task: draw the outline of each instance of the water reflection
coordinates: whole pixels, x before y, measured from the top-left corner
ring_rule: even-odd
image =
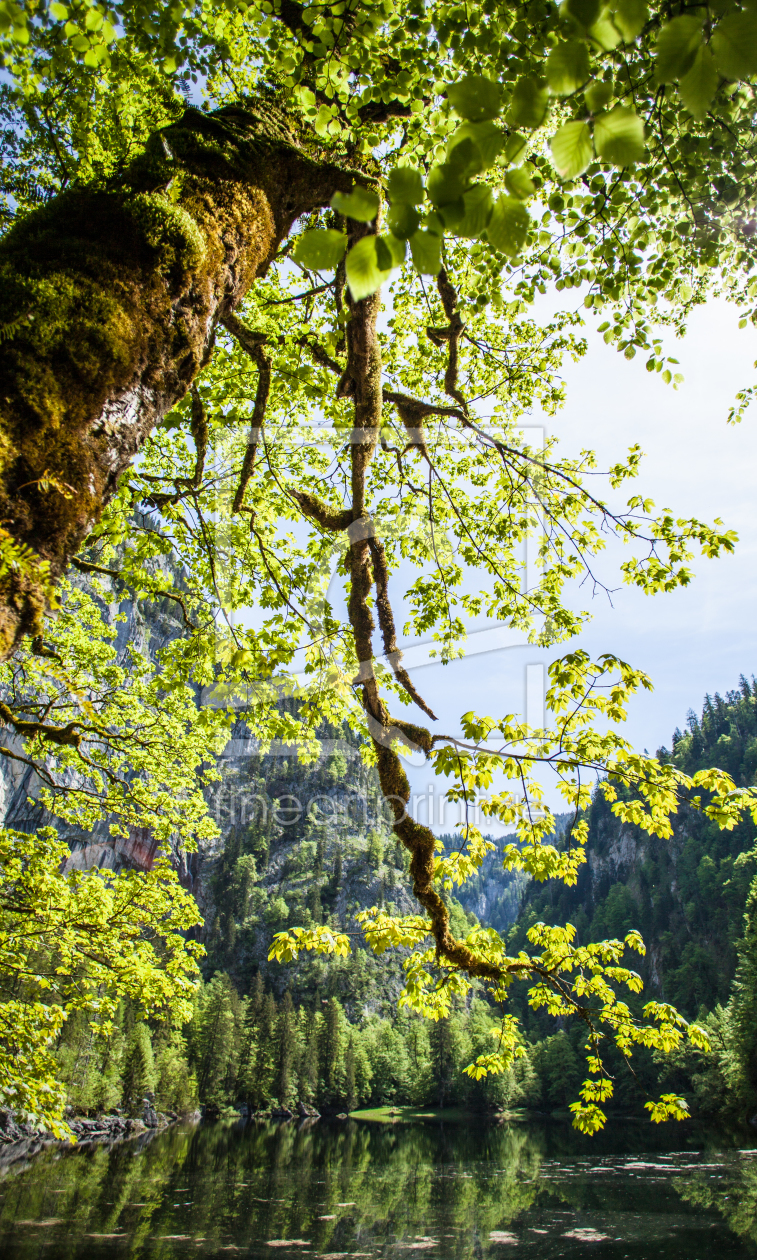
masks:
[[[5,1260],[130,1256],[174,1258],[231,1254],[259,1257],[409,1257],[416,1252],[451,1260],[522,1256],[652,1260],[706,1260],[717,1248],[720,1257],[757,1257],[757,1155],[727,1149],[727,1142],[626,1124],[592,1142],[557,1124],[494,1125],[471,1116],[454,1123],[383,1124],[353,1121],[295,1126],[291,1124],[214,1125],[178,1128],[121,1147],[47,1152],[24,1168],[10,1169],[0,1187],[0,1247]],[[675,1139],[679,1151],[664,1149]]]

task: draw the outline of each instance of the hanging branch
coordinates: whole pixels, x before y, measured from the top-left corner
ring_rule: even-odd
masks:
[[[83,573],[94,573],[117,578],[122,581],[125,585],[129,585],[121,571],[103,567],[81,559],[77,557],[72,557],[71,565]],[[155,587],[147,593],[152,597],[165,597],[179,604],[182,614],[185,626],[192,631],[198,630],[198,626],[190,617],[182,597],[176,593],[159,587]],[[50,655],[46,651],[43,655]]]
[[[457,308],[458,299],[456,290],[449,280],[446,270],[442,268],[437,277],[437,288],[440,295],[445,313],[449,322],[446,328],[427,327],[426,331],[431,341],[439,347],[448,342],[448,364],[444,379],[444,391],[459,404],[463,411],[467,415],[467,405],[464,397],[458,387],[458,348],[460,337],[464,330],[464,324]]]
[[[208,427],[207,416],[202,399],[197,386],[193,383],[191,390],[191,404],[190,427],[196,450],[195,469],[189,484],[192,489],[199,489],[203,475],[208,442]]]
[[[375,625],[368,602],[373,576],[377,573],[377,605],[385,600],[383,616],[386,612],[385,558],[365,509],[365,476],[375,449],[381,421],[380,349],[376,333],[379,304],[377,293],[359,302],[349,300],[350,316],[347,328],[348,362],[347,373],[354,384],[355,409],[351,448],[351,473],[353,524],[349,527],[350,543],[347,559],[351,582],[348,611],[359,668],[355,683],[360,689],[377,758],[378,770],[382,791],[394,814],[394,832],[411,854],[410,870],[415,897],[427,912],[439,957],[477,977],[499,982],[507,971],[482,959],[450,933],[448,909],[434,885],[435,836],[430,828],[415,821],[407,811],[411,790],[399,756],[392,746],[400,731],[429,754],[433,739],[426,729],[392,719],[381,699],[373,666],[372,636]],[[356,238],[376,229],[356,224],[353,233]],[[381,632],[389,633],[390,623],[387,617]]]
[[[401,664],[403,654],[397,645],[394,618],[388,595],[388,574],[385,550],[382,542],[373,536],[369,541],[376,594],[376,605],[386,658],[389,662],[395,677],[415,703],[433,720],[437,720],[436,716],[417,691],[405,669]]]
[[[265,416],[266,407],[270,390],[271,372],[271,360],[264,347],[267,340],[266,335],[249,329],[235,315],[231,314],[224,317],[223,324],[258,367],[258,379],[253,414],[250,425],[249,436],[238,484],[232,506],[233,514],[242,511],[245,493],[253,473]]]

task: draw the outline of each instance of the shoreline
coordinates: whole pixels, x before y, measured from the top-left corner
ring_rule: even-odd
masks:
[[[201,1118],[198,1112],[183,1117],[175,1113],[160,1113],[153,1110],[148,1124],[143,1118],[109,1114],[96,1117],[72,1117],[65,1121],[74,1136],[74,1140],[57,1137],[49,1131],[36,1130],[30,1125],[17,1123],[9,1112],[0,1112],[0,1168],[7,1167],[23,1159],[29,1159],[53,1147],[74,1150],[95,1145],[115,1145],[123,1142],[154,1135],[180,1122],[197,1121]]]

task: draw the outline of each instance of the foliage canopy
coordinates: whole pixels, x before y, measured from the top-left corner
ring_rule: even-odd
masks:
[[[640,987],[625,950],[644,950],[639,936],[576,947],[572,927],[534,926],[530,952],[509,957],[504,939],[484,925],[463,941],[452,936],[443,893],[477,871],[490,846],[473,826],[463,826],[458,854],[439,855],[433,833],[410,818],[402,745],[422,750],[459,799],[518,831],[505,864],[571,884],[584,857],[585,810],[597,775],[615,814],[665,838],[680,794],[728,828],[757,800],[721,770],[684,771],[635,752],[618,732],[629,696],[650,680],[620,659],[573,650],[552,666],[546,729],[530,729],[515,716],[463,715],[460,735],[443,735],[397,715],[401,704],[435,715],[403,667],[394,614],[403,600],[407,634],[430,637],[442,662],[460,656],[472,617],[502,620],[545,646],[575,637],[588,615],[567,598],[566,586],[589,574],[610,534],[629,544],[621,576],[652,596],[690,582],[692,557],[732,550],[735,539],[721,524],[677,517],[624,488],[640,471],[637,446],[608,470],[601,498],[593,455],[529,447],[518,422],[536,404],[550,414],[561,404],[560,363],[585,352],[581,321],[601,317],[598,331],[629,360],[639,353],[667,385],[681,382],[662,332],[682,332],[692,307],[718,292],[755,314],[755,96],[757,11],[752,3],[646,5],[642,0],[535,0],[522,4],[272,2],[0,4],[0,29],[6,66],[3,207],[8,238],[79,188],[131,188],[141,151],[156,128],[165,156],[150,211],[194,244],[170,266],[196,266],[205,238],[182,201],[186,174],[168,139],[186,118],[205,136],[264,107],[325,173],[320,204],[297,222],[235,312],[221,310],[208,336],[207,361],[185,399],[157,427],[90,535],[79,568],[122,581],[136,596],[169,597],[181,608],[186,633],[153,663],[118,676],[83,596],[66,588],[61,617],[31,651],[5,665],[3,719],[47,777],[51,808],[156,827],[184,846],[207,837],[197,775],[240,714],[260,741],[291,740],[304,760],[318,756],[317,727],[325,719],[361,730],[406,849],[421,914],[404,920],[371,911],[360,925],[371,948],[406,950],[404,1003],[435,1020],[445,1016],[451,996],[475,984],[503,1003],[512,982],[527,982],[532,1005],[586,1020],[589,1076],[573,1109],[577,1126],[595,1132],[612,1091],[600,1047],[610,1035],[627,1057],[638,1044],[666,1050],[704,1035],[662,1002],[638,1011],[618,993]],[[343,953],[349,938],[335,925],[280,934],[272,949],[284,961],[304,948]],[[557,848],[540,778],[547,766],[576,816],[567,847]],[[469,1066],[471,1076],[507,1070],[520,1045],[512,1018],[505,1013],[497,1047]],[[545,316],[539,297],[574,290],[581,307]],[[78,492],[52,467],[34,493],[64,498]],[[649,1104],[653,1120],[685,1115],[684,1102],[671,1094]],[[1,554],[5,573],[34,563],[9,537]],[[18,310],[0,329],[10,346],[35,310]],[[143,527],[134,509],[152,512],[161,529]],[[203,707],[194,713],[189,687],[202,688]],[[738,419],[751,394],[745,389],[733,407]]]

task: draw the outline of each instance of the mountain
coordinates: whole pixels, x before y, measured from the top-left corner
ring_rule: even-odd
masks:
[[[85,1111],[128,1096],[132,1078],[143,1092],[153,1078],[164,1106],[180,1110],[197,1099],[221,1107],[235,1104],[241,1089],[250,1106],[298,1100],[339,1108],[351,1103],[455,1101],[463,1105],[565,1107],[580,1080],[584,1030],[578,1024],[563,1031],[543,1012],[534,1012],[516,986],[511,997],[530,1046],[517,1074],[474,1090],[460,1074],[467,1061],[487,1046],[496,1013],[479,1000],[433,1028],[395,1008],[403,977],[400,957],[374,957],[355,935],[353,952],[345,960],[302,955],[294,965],[267,962],[272,935],[290,925],[327,924],[353,933],[355,911],[377,903],[405,914],[416,911],[407,876],[407,856],[390,831],[375,770],[364,761],[359,738],[346,728],[321,727],[319,761],[303,766],[292,745],[274,744],[264,754],[241,720],[218,761],[219,779],[208,792],[208,804],[221,833],[218,842],[192,855],[176,855],[181,881],[194,892],[205,919],[199,934],[206,948],[195,1020],[185,1033],[149,1027],[125,1009],[114,1041],[79,1085],[72,1066],[71,1102]],[[757,1100],[757,1029],[751,1031],[752,992],[744,914],[755,871],[755,826],[748,821],[725,833],[683,802],[670,840],[659,840],[617,819],[598,790],[588,812],[587,860],[573,889],[555,881],[540,884],[501,867],[501,840],[478,873],[450,902],[453,930],[463,936],[479,919],[507,935],[512,952],[525,945],[527,928],[537,920],[575,924],[580,942],[642,931],[649,952],[639,966],[645,985],[638,1007],[651,997],[673,1002],[688,1018],[708,1019],[726,1050],[706,1062],[680,1061],[674,1085],[727,1111],[729,1096]],[[701,717],[689,712],[687,725],[657,756],[689,773],[713,765],[729,771],[741,787],[753,784],[757,767],[757,683],[742,678],[737,690],[705,699]],[[103,616],[122,615],[116,644],[121,655],[132,645],[151,658],[184,630],[172,601],[135,601],[116,579],[107,579]],[[156,844],[145,829],[114,838],[104,822],[87,833],[59,826],[71,848],[71,865],[84,869],[151,866]],[[0,760],[0,803],[6,824],[30,831],[51,819],[35,800],[37,786],[30,770],[6,759]],[[643,1089],[659,1093],[660,1066],[641,1054],[635,1083],[623,1078],[615,1102],[637,1110]],[[80,1063],[89,1032],[72,1021],[60,1049],[62,1066]],[[566,819],[558,818],[555,843],[560,845]]]
[[[757,828],[747,819],[730,831],[721,831],[700,812],[683,803],[676,814],[672,839],[661,840],[618,820],[599,789],[588,812],[587,860],[573,889],[557,881],[527,885],[511,944],[520,945],[530,924],[539,920],[576,926],[579,941],[623,936],[634,927],[642,932],[648,952],[639,969],[644,979],[646,995],[674,1003],[688,1018],[727,1001],[737,961],[736,945],[742,933],[746,898],[757,867],[754,851]],[[690,712],[686,731],[675,730],[671,750],[660,748],[657,755],[688,773],[714,765],[730,772],[740,787],[753,784],[757,765],[757,684],[742,677],[737,690],[705,698],[701,718]]]

